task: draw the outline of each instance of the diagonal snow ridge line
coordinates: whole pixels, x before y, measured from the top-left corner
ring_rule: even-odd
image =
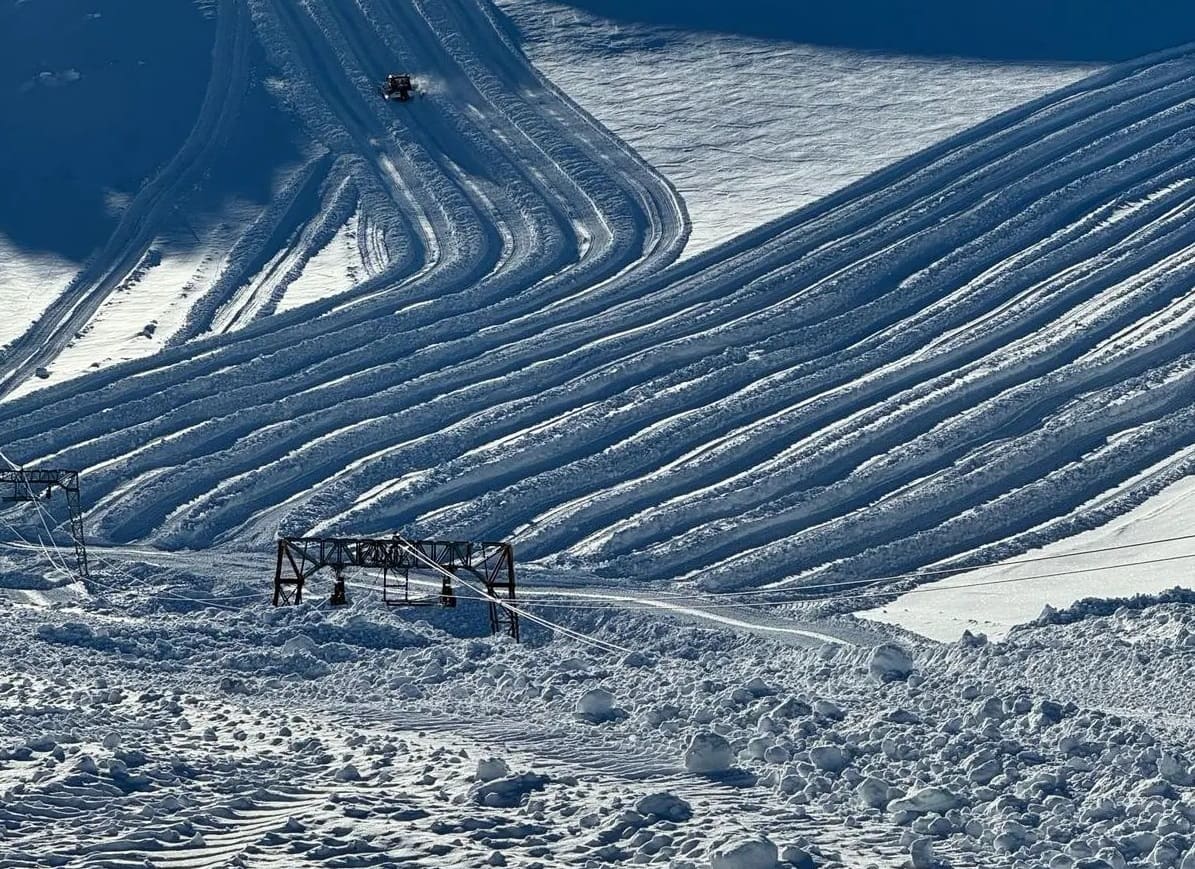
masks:
[[[327,151],[328,174],[354,191],[381,241],[377,274],[343,295],[272,315],[292,260],[315,248],[302,234],[261,246],[278,258],[226,308],[197,311],[189,344],[0,406],[14,455],[89,468],[90,525],[101,539],[182,547],[271,540],[276,532],[388,531],[516,540],[522,557],[628,579],[694,579],[727,590],[915,569],[976,548],[1009,546],[1044,527],[1061,527],[1160,484],[1182,468],[1140,476],[1195,444],[1195,298],[1195,55],[1185,48],[1115,68],[972,129],[766,228],[673,267],[688,221],[669,185],[535,73],[480,1],[317,4],[252,0],[255,32],[296,84],[296,106]],[[371,92],[378,69],[395,66],[442,71],[427,96],[396,112]],[[261,225],[279,236],[312,224],[299,211]]]
[[[318,319],[314,325],[310,322],[310,316],[303,319],[302,328],[293,329],[295,336],[309,337],[312,333],[331,328],[336,325],[347,328],[363,322],[369,323],[381,340],[383,334],[388,342],[394,327],[388,322],[378,325],[378,312],[386,308],[386,315],[391,315],[393,308],[393,296],[389,296],[368,309],[357,309],[344,316],[330,318],[326,324]],[[495,310],[493,315],[489,315],[490,307],[477,307],[478,303],[489,300],[476,298],[479,294],[475,288],[459,295],[467,306],[458,307],[455,313],[472,313],[476,316],[485,317],[492,321],[504,316],[509,312]],[[665,244],[658,245],[650,252],[649,257],[671,259],[679,249],[680,232],[684,228],[674,221],[670,240]],[[443,303],[451,302],[451,293],[446,297],[443,286],[428,284],[428,288],[424,295],[427,299],[436,298]],[[567,270],[562,279],[556,279],[555,284],[565,286],[585,283],[573,272]],[[329,348],[326,343],[318,347],[312,347],[312,358],[327,360]],[[247,355],[258,356],[261,349],[257,341],[252,341],[241,349]],[[599,189],[605,190],[616,189],[618,185],[609,183],[610,179],[595,179],[593,186],[598,187],[598,181],[603,180]],[[523,310],[530,310],[534,300],[528,299],[519,303]],[[661,197],[670,203],[676,198],[670,191]],[[609,271],[612,263],[601,266],[602,257],[597,257],[597,265]],[[579,167],[568,166],[570,173],[576,175]],[[592,251],[585,261],[592,263],[595,259]],[[361,342],[361,335],[354,334],[353,343]],[[300,319],[300,315],[296,314],[289,318],[293,321]],[[538,288],[537,296],[542,300],[542,288]],[[618,267],[624,269],[628,261],[624,260]],[[184,371],[178,373],[185,376],[194,372]],[[589,278],[600,277],[599,273],[591,274]],[[304,310],[304,314],[311,315],[311,310]],[[337,346],[343,346],[343,342],[336,342]],[[355,366],[350,366],[347,370],[354,370]],[[360,329],[352,329],[357,334]],[[409,300],[410,294],[404,294]],[[370,97],[371,102],[377,101]]]

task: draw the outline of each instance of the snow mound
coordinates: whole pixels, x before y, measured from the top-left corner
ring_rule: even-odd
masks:
[[[485,782],[479,782],[470,788],[470,795],[475,803],[492,808],[512,808],[518,806],[533,792],[544,788],[550,781],[550,776],[531,773],[521,773]]]
[[[692,817],[692,807],[687,801],[669,792],[660,792],[644,796],[637,802],[635,808],[637,812],[645,816],[653,815],[672,822],[679,822],[687,820]]]
[[[710,865],[711,869],[775,869],[779,856],[777,847],[766,836],[760,835],[742,839],[731,840],[715,848],[711,853]]]
[[[573,716],[579,720],[594,724],[599,724],[623,719],[627,717],[627,711],[615,707],[615,696],[605,688],[596,688],[586,691],[578,700]]]
[[[931,812],[943,814],[964,805],[964,801],[957,795],[946,788],[935,786],[930,786],[918,790],[905,797],[899,798],[890,802],[887,807],[890,812],[902,812],[914,814],[923,814]]]
[[[506,761],[500,758],[482,758],[478,762],[474,778],[479,782],[491,782],[506,777],[510,775],[510,769]]]

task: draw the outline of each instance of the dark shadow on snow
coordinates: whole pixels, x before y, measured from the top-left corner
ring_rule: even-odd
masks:
[[[1112,62],[1195,41],[1195,5],[1188,0],[983,0],[971,3],[948,0],[836,0],[824,3],[782,0],[560,0],[576,8],[606,18],[683,29],[718,32],[851,49],[930,56],[955,56],[1007,61]]]
[[[177,153],[197,121],[211,73],[215,30],[214,3],[191,0],[123,0],[117,3],[73,0],[0,1],[0,233],[22,250],[52,252],[78,262],[103,245],[119,222],[119,203],[126,202]],[[284,138],[279,141],[278,120],[263,119],[261,112],[277,114],[259,85],[246,95],[232,148],[241,149],[232,172],[218,166],[217,190],[205,191],[207,201],[187,203],[205,208],[237,195],[264,203],[270,197],[271,168],[295,157],[296,149]]]

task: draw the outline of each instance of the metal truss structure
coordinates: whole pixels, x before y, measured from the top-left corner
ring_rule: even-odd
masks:
[[[451,578],[463,573],[474,576],[484,588],[479,590],[488,598],[491,633],[505,632],[519,640],[519,619],[513,605],[515,598],[515,571],[512,545],[504,542],[474,542],[411,540],[396,535],[390,538],[282,538],[278,539],[273,601],[275,606],[301,603],[304,586],[308,578],[324,568],[332,568],[334,581],[330,604],[337,605],[347,603],[344,573],[347,568],[382,570],[383,601],[391,606],[426,605],[456,606],[457,598]],[[436,574],[441,582],[438,595],[411,596],[411,572]]]
[[[78,575],[89,580],[89,572],[80,499],[79,472],[74,470],[31,468],[0,470],[0,486],[8,486],[10,493],[1,498],[1,502],[34,502],[44,499],[49,500],[56,486],[65,492],[68,508],[71,533],[75,550]]]

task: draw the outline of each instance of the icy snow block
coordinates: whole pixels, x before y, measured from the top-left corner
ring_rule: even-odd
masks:
[[[640,651],[634,650],[623,657],[621,662],[622,666],[630,668],[644,668],[654,666],[655,662],[653,658],[649,655]]]
[[[90,645],[96,638],[96,634],[90,626],[84,623],[76,622],[68,622],[61,625],[47,624],[39,625],[36,631],[38,638],[48,642],[75,645]]]
[[[579,698],[574,715],[576,719],[595,724],[626,718],[628,714],[623,710],[614,707],[614,696],[610,691],[600,688],[595,688],[586,692]]]
[[[900,646],[891,643],[881,645],[872,650],[868,664],[869,675],[878,682],[887,682],[907,679],[913,669],[913,660],[907,651]]]
[[[910,863],[913,869],[934,869],[936,862],[933,854],[932,841],[929,837],[919,837],[910,843]]]
[[[812,711],[817,715],[829,720],[842,720],[845,716],[843,710],[836,704],[830,700],[820,699],[815,701],[812,707]]]
[[[821,770],[834,773],[839,773],[847,767],[850,760],[839,746],[828,744],[816,745],[809,749],[810,759],[814,766]]]
[[[1158,759],[1157,764],[1159,775],[1168,782],[1178,785],[1190,785],[1193,780],[1190,769],[1185,762],[1174,754],[1163,752]]]
[[[475,780],[481,782],[490,782],[510,775],[510,770],[508,764],[500,758],[483,758],[478,761],[477,768],[475,775]]]
[[[684,754],[685,767],[687,771],[700,774],[729,771],[733,758],[732,748],[725,738],[715,733],[704,731],[695,734]]]
[[[710,869],[776,869],[778,858],[778,848],[765,836],[761,835],[739,840],[732,840],[717,847],[711,852]]]
[[[596,688],[585,692],[578,700],[576,711],[589,716],[600,717],[608,715],[614,709],[614,696],[610,691],[600,688]]]
[[[770,710],[769,714],[772,719],[788,719],[809,716],[814,710],[808,703],[795,697],[789,697]]]
[[[878,809],[883,807],[888,803],[890,786],[886,781],[873,776],[868,776],[856,787],[856,792],[865,805]]]
[[[756,676],[749,680],[747,684],[743,687],[750,692],[752,696],[758,698],[773,695],[777,693],[776,689],[770,686],[760,677]]]
[[[891,812],[907,812],[913,814],[923,814],[931,812],[942,814],[964,806],[964,800],[945,788],[930,786],[916,791],[905,797],[893,800],[887,805],[887,810]]]
[[[290,637],[283,643],[281,651],[282,655],[289,655],[303,653],[318,657],[319,649],[318,645],[313,639],[308,636],[300,634]]]
[[[477,804],[497,808],[514,808],[521,804],[529,794],[546,786],[550,780],[549,776],[530,773],[523,773],[487,782],[482,782],[474,785],[470,790],[471,797]]]
[[[635,810],[640,814],[645,816],[654,815],[663,819],[675,822],[685,821],[692,817],[691,805],[683,799],[669,792],[660,792],[644,796],[636,803]]]

